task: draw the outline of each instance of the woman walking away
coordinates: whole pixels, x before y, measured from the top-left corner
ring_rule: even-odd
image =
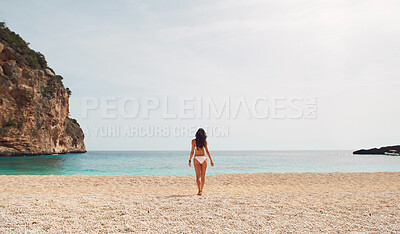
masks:
[[[202,195],[202,191],[204,186],[205,181],[205,177],[207,165],[207,158],[205,152],[208,156],[210,160],[211,166],[215,166],[209,152],[207,145],[207,141],[206,140],[207,136],[204,130],[205,129],[200,128],[196,133],[196,138],[192,140],[191,145],[192,145],[191,150],[189,162],[189,166],[191,167],[191,160],[193,156],[193,154],[195,155],[194,160],[194,166],[196,174],[196,180],[198,188],[198,194],[196,195]]]

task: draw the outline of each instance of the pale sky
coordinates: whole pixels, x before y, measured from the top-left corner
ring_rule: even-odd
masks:
[[[291,1],[239,0],[221,1],[58,1],[10,1],[0,0],[0,19],[27,41],[32,48],[44,54],[50,67],[64,77],[64,84],[72,90],[70,105],[71,117],[76,118],[81,125],[90,131],[97,127],[118,126],[123,129],[128,126],[165,126],[176,127],[225,126],[229,128],[229,136],[209,136],[210,149],[225,150],[258,150],[357,149],[399,144],[400,112],[398,105],[400,98],[400,42],[400,1],[351,1],[345,0]],[[264,97],[270,99],[277,97],[317,97],[317,117],[313,119],[250,119],[240,116],[235,119],[222,118],[218,119],[166,119],[156,112],[148,118],[125,119],[117,114],[117,119],[104,119],[98,110],[89,113],[88,118],[84,118],[82,100],[89,98],[105,99],[115,97],[119,100],[131,97],[142,99],[149,96],[166,97],[172,100],[182,97],[211,97],[218,103],[225,97],[250,100],[256,97]],[[186,150],[190,145],[191,136],[148,137],[106,136],[95,136],[92,131],[86,138],[87,150]]]

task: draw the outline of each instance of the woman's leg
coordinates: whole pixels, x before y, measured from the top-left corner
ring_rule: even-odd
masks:
[[[201,189],[201,180],[200,182],[201,174],[201,170],[202,166],[199,162],[195,162],[196,160],[195,158],[194,161],[194,166],[196,174],[196,181],[198,188],[198,195],[200,195]]]
[[[205,160],[201,165],[201,180],[200,193],[202,192],[205,182],[205,177],[207,165],[207,160]]]

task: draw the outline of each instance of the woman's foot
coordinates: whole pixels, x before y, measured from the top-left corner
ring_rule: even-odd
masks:
[[[202,195],[202,191],[199,191],[197,195],[201,196]]]

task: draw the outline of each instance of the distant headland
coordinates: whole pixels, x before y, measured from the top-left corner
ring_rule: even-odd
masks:
[[[84,134],[76,120],[69,117],[69,98],[72,92],[62,84],[63,77],[55,73],[47,64],[44,55],[29,48],[29,43],[25,42],[19,35],[13,32],[6,26],[4,22],[0,22],[0,156],[39,155],[46,154],[79,153],[86,152],[84,141]]]
[[[379,148],[365,149],[358,150],[353,152],[353,154],[384,154],[389,155],[398,156],[398,155],[400,151],[400,145],[395,145],[397,146],[387,146]]]

